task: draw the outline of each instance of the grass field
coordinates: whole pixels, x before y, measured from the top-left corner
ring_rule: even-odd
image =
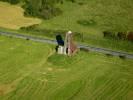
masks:
[[[16,5],[11,5],[7,3],[0,2],[0,27],[12,29],[19,29],[20,27],[34,25],[32,24],[37,24],[41,23],[41,20],[36,18],[32,18],[24,17],[23,12],[24,14],[24,10],[20,7]]]
[[[117,0],[113,1],[109,0],[75,0],[76,2],[77,3],[65,2],[62,4],[58,5],[58,7],[62,9],[63,13],[63,14],[52,19],[46,21],[44,20],[42,24],[41,22],[40,28],[53,29],[58,30],[62,29],[66,30],[70,30],[87,34],[92,34],[97,36],[101,36],[100,32],[107,30],[120,32],[118,31],[129,31],[133,30],[133,23],[132,25],[133,17],[133,12],[132,14],[133,5],[132,7],[133,1],[131,0]],[[80,23],[77,22],[81,21],[80,22]]]
[[[133,47],[132,42],[128,41],[119,40],[117,39],[103,38],[103,34],[102,32],[107,30],[112,31],[121,32],[128,31],[132,31],[133,29],[133,16],[132,12],[133,6],[132,7],[133,1],[131,0],[117,0],[113,1],[101,0],[76,0],[76,3],[69,2],[65,2],[61,4],[56,5],[61,9],[63,13],[60,15],[55,17],[48,20],[42,20],[41,24],[39,19],[27,18],[23,16],[23,9],[18,6],[10,5],[9,4],[0,2],[0,12],[3,14],[0,14],[0,27],[4,27],[5,28],[0,28],[0,30],[7,31],[11,31],[19,33],[25,33],[27,34],[50,38],[55,38],[55,33],[52,34],[52,36],[50,32],[43,31],[46,30],[66,30],[64,31],[72,30],[73,32],[77,32],[83,34],[83,39],[79,34],[79,39],[76,41],[91,45],[93,46],[106,48],[114,50],[128,52],[133,53]],[[11,29],[18,29],[21,27],[30,25],[34,24],[38,24],[36,23],[40,23],[37,27],[38,32],[33,30],[33,29],[27,31],[21,30],[8,30]]]
[[[70,58],[65,56],[57,55],[54,51],[54,46],[30,41],[0,36],[0,94],[0,100],[132,100],[133,92],[133,60],[125,59],[121,59],[117,57],[113,57],[91,52],[90,53],[80,52],[76,55]]]
[[[81,36],[79,36],[78,42],[82,42],[86,44],[93,45],[98,47],[102,47],[111,49],[119,51],[124,51],[133,53],[133,47],[132,42],[114,39],[108,39],[103,37],[103,31],[120,32],[132,31],[133,29],[133,12],[132,14],[133,5],[132,7],[133,1],[131,0],[114,0],[116,1],[108,0],[76,0],[76,3],[69,2],[65,2],[62,4],[57,5],[63,12],[62,14],[51,19],[47,20],[43,20],[41,24],[37,27],[38,31],[39,29],[41,30],[37,32],[31,29],[31,32],[29,32],[29,30],[25,33],[27,33],[38,36],[44,36],[42,37],[48,36],[49,32],[40,32],[40,31],[45,29],[54,30],[65,30],[65,31],[69,30],[83,34],[83,40]],[[54,38],[50,35],[49,37],[50,37]],[[58,33],[53,33],[56,34]]]

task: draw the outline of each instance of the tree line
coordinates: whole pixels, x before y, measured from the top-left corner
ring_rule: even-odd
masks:
[[[56,16],[62,13],[62,11],[58,8],[55,6],[55,4],[60,2],[63,0],[25,0],[25,5],[23,7],[25,10],[25,15],[27,15],[36,16],[41,18],[48,19],[54,16]]]
[[[48,19],[58,15],[62,13],[61,9],[60,9],[57,7],[56,6],[57,3],[59,3],[63,4],[64,1],[69,1],[74,3],[76,1],[74,0],[0,0],[1,1],[8,2],[12,4],[16,4],[22,2],[23,6],[22,6],[25,10],[24,14],[27,16],[33,16],[45,19]]]
[[[16,4],[20,2],[20,0],[0,0],[0,1],[12,3],[10,4]]]

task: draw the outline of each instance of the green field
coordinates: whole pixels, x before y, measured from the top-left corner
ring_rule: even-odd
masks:
[[[86,53],[81,51],[76,55],[72,57],[63,56],[61,55],[57,55],[54,51],[54,46],[31,41],[12,38],[8,37],[0,36],[0,100],[132,100],[133,92],[133,60],[127,59],[122,59],[115,57],[105,55],[92,52]]]
[[[0,15],[0,27],[4,27],[0,29],[0,30],[7,31],[11,31],[16,32],[22,34],[24,33],[27,34],[55,39],[55,34],[59,33],[57,32],[51,33],[51,31],[63,31],[68,32],[66,31],[70,30],[74,32],[80,33],[81,35],[79,35],[77,41],[88,45],[88,44],[93,46],[106,48],[114,50],[128,52],[133,53],[133,47],[132,42],[128,41],[118,40],[120,39],[104,38],[103,35],[103,31],[119,32],[123,32],[132,31],[133,29],[133,12],[132,14],[133,5],[132,7],[133,1],[131,0],[117,0],[113,1],[105,0],[75,0],[76,2],[75,3],[69,2],[65,0],[63,4],[59,4],[55,5],[62,10],[62,14],[59,15],[48,20],[41,19],[42,21],[35,29],[31,29],[26,31],[22,30],[8,30],[11,29],[18,29],[21,27],[37,24],[39,20],[37,19],[32,19],[32,21],[29,21],[26,16],[25,18],[23,15],[24,10],[18,6],[22,5],[21,4],[15,5],[9,5],[8,3],[4,3],[0,2],[0,12],[5,12]],[[10,14],[12,16],[7,16]],[[45,31],[45,30],[49,30],[50,31]],[[82,34],[83,38],[81,37]],[[34,31],[37,30],[39,31]]]
[[[55,50],[55,46],[43,43],[35,42],[28,40],[19,39],[11,37],[0,36],[0,100],[133,100],[133,60],[124,58],[116,57],[109,55],[102,54],[94,52],[86,52],[80,51],[74,56],[70,57],[56,54]],[[28,17],[24,16],[24,10],[20,6],[24,5],[25,0],[21,1],[18,5],[13,5],[4,2],[0,2],[0,30],[3,31],[14,32],[20,34],[26,34],[53,39],[54,39],[58,31],[62,33],[70,30],[75,32],[74,39],[78,42],[88,45],[88,44],[97,47],[108,48],[113,50],[122,51],[133,53],[133,47],[132,42],[111,38],[103,38],[103,31],[120,32],[127,32],[133,30],[133,0],[75,0],[76,2],[72,3],[71,0],[64,0],[64,4],[56,4],[56,7],[60,8],[62,12],[61,14],[52,18],[48,20],[41,19],[37,18]],[[28,30],[22,30],[22,28],[35,24],[38,25]],[[41,0],[30,0],[35,4],[41,5]]]
[[[63,14],[52,19],[48,20],[43,20],[43,21],[38,27],[38,29],[42,29],[61,30],[71,30],[74,32],[78,32],[83,34],[84,35],[83,37],[84,43],[101,47],[108,48],[116,50],[120,50],[129,52],[133,52],[133,44],[128,41],[123,41],[103,38],[103,31],[121,32],[132,31],[133,29],[133,14],[132,12],[133,8],[132,3],[133,5],[133,0],[114,0],[116,1],[108,0],[75,0],[76,2],[77,3],[68,2],[64,2],[64,4],[61,4],[57,6],[63,11]],[[32,34],[38,35],[37,34],[37,33],[32,32]],[[38,34],[43,36],[43,32],[42,34]],[[82,3],[82,5],[79,4]],[[82,40],[77,40],[80,41]]]
[[[127,41],[103,38],[103,31],[120,32],[132,31],[133,29],[133,15],[132,10],[133,8],[132,3],[133,5],[133,0],[114,0],[116,1],[108,0],[74,0],[76,1],[75,3],[69,2],[65,2],[62,4],[58,4],[57,7],[58,7],[64,12],[60,15],[55,17],[48,20],[43,20],[41,24],[38,27],[37,25],[37,30],[61,30],[65,30],[66,32],[69,30],[83,34],[83,41],[80,39],[82,39],[80,35],[79,38],[81,38],[76,41],[80,42],[84,42],[86,44],[107,48],[120,51],[133,52],[133,46],[131,42]],[[34,35],[39,36],[47,37],[48,36],[54,38],[50,35],[50,32],[43,32],[37,31],[37,32],[32,29],[31,28],[31,33],[29,30],[26,32],[25,33]],[[53,33],[56,34],[58,33]]]
[[[108,0],[74,0],[76,1],[75,3],[69,2],[65,2],[62,4],[57,5],[63,12],[64,13],[60,15],[49,20],[44,20],[40,26],[40,28],[53,29],[57,30],[58,29],[70,30],[78,32],[82,32],[86,34],[101,35],[100,33],[103,31],[107,30],[114,31],[129,31],[133,30],[133,25],[132,20],[133,22],[133,16],[132,12],[133,6],[132,7],[133,1],[131,0],[114,0],[116,1]],[[77,22],[80,21],[80,23]],[[86,23],[83,22],[86,21]]]

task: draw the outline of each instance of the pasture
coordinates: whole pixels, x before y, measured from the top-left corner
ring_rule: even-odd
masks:
[[[8,37],[0,36],[0,100],[132,100],[133,92],[133,60],[127,59],[122,59],[93,52],[86,53],[81,51],[73,57],[69,57],[56,54],[54,50],[54,46],[36,42]]]
[[[20,6],[16,5],[12,5],[8,3],[0,2],[0,27],[6,28],[9,29],[19,29],[20,27],[29,26],[35,24],[40,24],[41,22],[41,20],[37,18],[24,17],[24,11]]]
[[[131,52],[132,54],[133,50],[133,46],[131,41],[125,41],[114,38],[104,38],[103,35],[103,31],[110,31],[115,33],[116,36],[117,32],[121,32],[132,31],[133,29],[133,16],[132,12],[133,6],[132,7],[133,1],[131,0],[117,0],[113,1],[105,0],[75,0],[76,2],[74,3],[66,1],[65,0],[63,4],[59,4],[56,6],[61,9],[63,13],[60,15],[55,17],[48,20],[42,20],[42,23],[34,28],[34,27],[30,29],[27,29],[27,31],[20,31],[20,33],[25,32],[27,35],[28,33],[33,35],[51,38],[55,38],[55,34],[59,33],[63,33],[62,31],[66,32],[69,30],[73,31],[75,33],[80,33],[75,36],[78,42],[80,42],[94,46],[112,49],[113,50]]]
[[[63,14],[53,18],[54,19],[46,20],[45,20],[41,23],[40,28],[52,29],[59,30],[63,29],[66,30],[71,30],[75,32],[79,32],[84,33],[89,35],[93,35],[97,36],[97,37],[102,35],[101,33],[106,30],[119,32],[124,31],[129,31],[133,30],[133,25],[132,20],[133,22],[133,16],[132,12],[133,6],[132,7],[133,1],[131,0],[114,0],[116,1],[108,0],[75,0],[75,3],[69,2],[65,2],[65,0],[63,4],[58,4],[57,7],[59,7],[63,12]]]
[[[11,5],[7,3],[4,3],[0,2],[0,14],[1,12],[0,16],[0,27],[4,27],[0,29],[0,30],[20,33],[21,35],[22,33],[49,38],[55,38],[55,34],[59,33],[54,31],[58,31],[62,33],[65,31],[66,32],[69,30],[79,33],[76,38],[77,40],[75,41],[81,42],[88,45],[88,44],[94,46],[106,48],[114,50],[128,52],[132,53],[133,51],[133,47],[132,42],[128,41],[118,40],[120,39],[104,38],[103,35],[103,31],[109,31],[117,33],[117,32],[121,32],[132,31],[133,23],[132,25],[133,20],[133,16],[132,12],[133,6],[132,7],[133,1],[131,0],[117,0],[113,1],[101,0],[78,0],[74,3],[70,2],[69,2],[65,0],[63,4],[57,4],[56,6],[62,10],[62,14],[48,20],[39,19],[33,18],[28,18],[23,16],[23,9],[19,7],[22,4],[15,5]],[[18,30],[22,27],[25,27],[34,24],[40,24],[36,26],[35,25],[35,30],[33,26],[33,28],[25,30]],[[12,29],[19,29],[17,30],[10,30]]]

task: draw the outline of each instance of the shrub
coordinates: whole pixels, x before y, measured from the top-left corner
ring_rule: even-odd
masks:
[[[133,32],[129,32],[127,36],[127,38],[129,41],[133,41]]]
[[[20,0],[0,0],[0,1],[12,3],[10,4],[16,4],[20,2]]]
[[[111,57],[114,55],[107,53],[106,56]]]
[[[108,31],[104,31],[103,33],[104,37],[113,37],[115,35],[113,33]]]
[[[73,3],[77,2],[75,1],[77,0],[66,0],[69,1]]]
[[[25,27],[20,27],[20,30],[25,30],[27,28]]]
[[[93,20],[78,20],[77,23],[83,26],[89,26],[96,25],[96,22]]]
[[[22,7],[25,9],[25,13],[23,13],[27,16],[31,15],[29,16],[35,16],[45,19],[49,19],[62,13],[62,11],[54,5],[57,3],[60,3],[64,1],[61,0],[25,0],[25,5]]]
[[[20,2],[20,0],[9,0],[11,4],[16,4]]]
[[[120,55],[118,56],[122,59],[126,59],[126,56],[124,55]]]
[[[31,39],[27,38],[25,39],[29,41]]]
[[[125,40],[126,38],[126,33],[124,32],[118,32],[117,36],[119,40],[120,39]]]
[[[125,40],[133,41],[133,32],[127,32],[129,33],[123,32],[118,32],[116,36],[114,32],[104,31],[103,34],[104,37],[116,39]]]
[[[82,2],[78,2],[78,4],[82,6],[83,5],[85,4]]]

